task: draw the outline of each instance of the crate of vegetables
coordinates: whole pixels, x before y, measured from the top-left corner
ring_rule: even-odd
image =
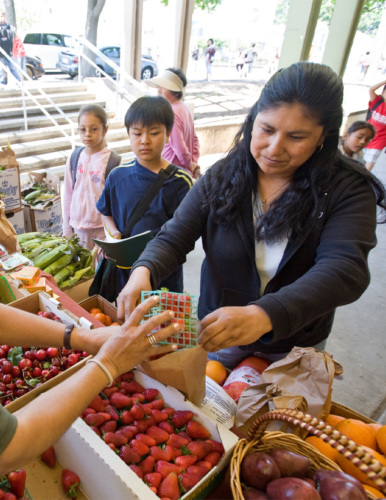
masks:
[[[198,327],[199,323],[197,314],[198,298],[197,296],[184,293],[176,293],[161,289],[153,291],[141,291],[141,300],[142,302],[151,296],[155,295],[159,296],[159,303],[151,309],[146,315],[144,321],[149,318],[166,310],[175,312],[175,318],[170,322],[180,322],[184,324],[184,330],[162,342],[165,344],[177,344],[179,348],[189,348],[197,346]],[[162,328],[169,323],[165,323],[158,328]]]
[[[118,322],[117,312],[117,308],[112,304],[102,297],[97,295],[93,295],[93,296],[79,302],[79,305],[93,316],[99,321],[106,326],[120,324],[123,322]]]
[[[1,403],[6,406],[9,411],[13,412],[23,407],[37,396],[60,382],[82,367],[88,357],[88,353],[61,348],[53,347],[41,349],[37,346],[22,347],[18,346],[2,346],[0,368],[3,375],[3,386],[1,386]],[[37,292],[7,305],[44,317],[49,321],[59,321],[65,324],[72,324],[88,328],[94,327],[86,318],[78,318],[68,311],[62,309],[60,303],[53,299],[44,292]]]
[[[76,472],[80,479],[80,488],[88,498],[113,498],[118,500],[130,498],[151,499],[161,497],[190,499],[205,498],[221,478],[238,438],[233,433],[201,413],[197,407],[185,399],[181,393],[135,370],[118,378],[114,386],[105,389],[101,395],[93,400],[81,416],[55,445],[56,454],[62,466]]]
[[[246,439],[240,440],[235,449],[231,462],[231,486],[234,499],[241,500],[250,498],[273,499],[288,499],[327,500],[338,499],[363,500],[380,498],[386,494],[386,458],[374,449],[378,445],[381,451],[386,449],[386,426],[379,425],[378,431],[374,433],[362,423],[348,419],[342,420],[342,427],[335,427],[317,418],[297,410],[277,409],[259,416],[251,426]],[[280,432],[265,432],[267,425],[271,420],[281,420],[307,431],[310,435],[304,440],[297,436]],[[356,437],[373,436],[373,447],[358,444],[347,432],[343,434],[343,429],[349,429],[354,426],[359,426]],[[310,439],[321,441],[319,445]]]

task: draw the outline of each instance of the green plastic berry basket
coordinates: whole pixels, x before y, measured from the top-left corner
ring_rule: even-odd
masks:
[[[166,310],[175,312],[175,318],[169,322],[164,323],[159,327],[153,331],[153,333],[166,326],[174,322],[183,321],[184,325],[184,330],[173,336],[166,339],[162,344],[177,344],[179,348],[189,348],[197,346],[198,328],[198,320],[197,313],[198,297],[185,293],[178,293],[162,290],[144,291],[141,294],[141,300],[142,302],[148,298],[155,295],[159,296],[159,303],[151,309],[144,319],[145,320]]]

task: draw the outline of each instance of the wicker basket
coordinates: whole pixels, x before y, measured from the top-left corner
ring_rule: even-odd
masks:
[[[240,476],[241,462],[246,455],[256,451],[267,452],[275,448],[282,447],[310,458],[312,471],[319,469],[341,470],[337,464],[326,457],[313,447],[293,434],[288,434],[280,432],[264,432],[270,421],[275,420],[285,421],[297,427],[301,427],[331,445],[351,461],[375,483],[378,489],[386,495],[386,467],[372,457],[362,448],[353,441],[334,429],[323,421],[309,415],[296,410],[284,409],[279,409],[264,414],[257,418],[250,428],[246,439],[240,440],[237,444],[231,460],[231,486],[234,500],[244,500]],[[366,491],[369,500],[375,500],[375,496]]]

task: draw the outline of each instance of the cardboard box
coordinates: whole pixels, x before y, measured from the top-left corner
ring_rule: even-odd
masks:
[[[21,207],[21,196],[20,181],[19,168],[15,154],[11,148],[7,147],[2,147],[0,151],[0,197],[4,202],[6,211],[15,209]]]
[[[68,288],[62,290],[64,293],[77,303],[79,303],[89,298],[88,292],[94,278],[88,278],[77,283],[75,286]]]
[[[101,309],[102,313],[106,314],[112,318],[112,322],[118,322],[117,312],[117,308],[113,304],[109,302],[104,298],[95,294],[94,296],[88,298],[78,303],[85,309],[85,310],[89,312],[91,308],[97,308]],[[120,321],[121,325],[124,322]]]
[[[81,326],[89,329],[93,328],[92,323],[85,318],[78,318],[69,311],[62,308],[61,304],[44,292],[36,292],[9,304],[9,307],[13,307],[35,314],[40,310],[52,312],[61,319],[64,324],[73,324],[76,326]],[[47,381],[40,386],[36,388],[7,405],[7,410],[13,412],[23,407],[39,395],[67,378],[80,369],[86,362],[87,358],[84,359],[55,377]]]
[[[81,480],[81,489],[88,499],[108,499],[121,500],[136,499],[157,500],[158,498],[145,484],[103,441],[84,421],[78,418],[71,427],[55,445],[58,460],[63,468],[68,468],[77,472]],[[204,498],[217,486],[217,481],[229,462],[238,439],[236,435],[202,414],[198,408],[184,398],[182,394],[175,389],[164,385],[137,371],[134,378],[145,387],[158,388],[166,404],[180,410],[192,410],[195,414],[195,419],[206,426],[215,440],[222,441],[225,449],[225,453],[218,465],[213,468],[194,488],[181,498],[185,500]],[[40,487],[34,489],[29,484],[27,471],[27,487],[33,496],[34,500],[41,500],[58,497],[46,495],[46,487],[51,487],[47,483],[55,480],[53,475],[45,467]]]
[[[331,406],[330,413],[348,418],[361,420],[366,423],[376,423],[375,421],[368,417],[340,403],[332,401]]]
[[[28,205],[24,206],[24,223],[26,232],[45,232],[58,234],[62,232],[62,207],[60,198],[56,198],[47,202],[43,207],[40,205],[36,207],[32,207]]]
[[[29,295],[29,294],[24,288],[20,287],[21,283],[17,280],[12,279],[11,277],[4,274],[0,272],[0,302],[4,304],[8,304]]]
[[[6,216],[9,221],[13,226],[16,232],[16,234],[23,234],[25,231],[25,225],[24,210],[22,206],[11,211],[7,211]]]

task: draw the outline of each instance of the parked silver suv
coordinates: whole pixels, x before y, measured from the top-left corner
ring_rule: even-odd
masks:
[[[45,70],[55,70],[57,69],[56,65],[59,59],[59,55],[61,51],[70,48],[74,49],[77,45],[76,39],[68,35],[53,33],[28,33],[24,38],[24,44],[27,55],[39,58],[42,62]]]

